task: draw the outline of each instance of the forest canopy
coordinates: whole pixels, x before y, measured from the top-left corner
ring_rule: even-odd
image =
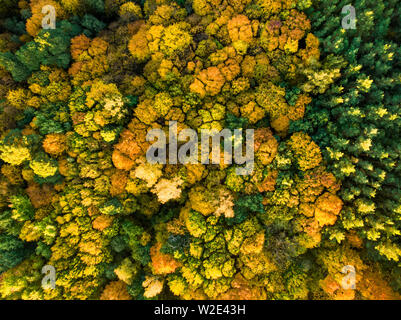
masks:
[[[401,299],[401,3],[396,0],[356,0],[351,4],[356,14],[355,28],[344,28],[344,19],[352,19],[352,14],[343,14],[346,0],[22,0],[18,1],[0,0],[0,299],[50,300],[54,299],[151,300],[163,299],[324,300]],[[187,130],[254,129],[254,167],[251,175],[237,175],[238,164],[225,164],[223,152],[219,164],[148,163],[146,155],[151,143],[146,136],[151,129],[160,129],[169,137],[169,123],[175,121],[178,133]],[[55,268],[54,287],[43,286],[44,266]],[[54,27],[45,24],[49,17],[45,5],[55,9]],[[343,282],[353,276],[354,286]]]

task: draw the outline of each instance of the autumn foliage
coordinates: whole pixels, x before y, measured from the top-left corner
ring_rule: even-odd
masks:
[[[7,18],[0,7],[0,223],[0,299],[128,300],[133,299],[242,299],[257,300],[320,299],[341,300],[364,299],[400,299],[400,165],[400,84],[399,9],[395,0],[387,1],[392,10],[383,12],[383,1],[365,1],[363,24],[369,32],[340,30],[340,1],[276,0],[200,0],[174,1],[34,0],[3,4],[13,15]],[[224,163],[223,145],[217,164],[149,163],[146,153],[154,142],[147,135],[151,129],[161,129],[170,142],[169,122],[177,122],[177,135],[191,128],[199,135],[202,129],[254,130],[254,167],[249,175],[236,174],[240,164]],[[44,265],[55,266],[57,278],[55,290],[42,289],[41,270]],[[53,5],[57,13],[57,28],[42,30],[43,5]],[[345,265],[356,269],[356,288],[344,287]],[[383,20],[371,15],[377,9]],[[181,139],[177,143],[180,148],[187,142]],[[200,143],[194,147],[200,155]]]

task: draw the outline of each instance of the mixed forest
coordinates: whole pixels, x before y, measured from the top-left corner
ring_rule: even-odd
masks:
[[[104,300],[195,299],[262,299],[360,300],[401,299],[401,2],[393,0],[310,0],[0,0],[0,300],[100,299]],[[250,175],[237,175],[237,165],[219,164],[150,164],[145,157],[151,143],[145,137],[154,127],[169,132],[169,121],[176,121],[178,129],[254,129],[254,169]],[[344,29],[342,8],[350,4],[356,9],[356,28]],[[43,28],[44,6],[52,6],[56,13],[55,28]],[[53,266],[56,272],[55,288],[43,287],[44,266]],[[349,267],[354,270],[355,286],[343,285]]]

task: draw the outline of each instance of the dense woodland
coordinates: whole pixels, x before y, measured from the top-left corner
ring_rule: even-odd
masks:
[[[32,0],[28,1],[0,0],[0,299],[294,299],[333,300],[344,299],[401,299],[401,3],[397,0],[259,0]],[[251,175],[236,175],[236,165],[219,164],[150,164],[146,158],[148,131],[157,127],[168,133],[170,120],[178,122],[178,129],[254,129],[255,166]],[[43,6],[53,5],[57,13],[56,29],[43,29]],[[344,29],[342,8],[350,3],[356,10],[356,29]],[[44,288],[42,268],[48,264],[56,269],[56,288]],[[356,288],[343,287],[344,266],[355,267]]]

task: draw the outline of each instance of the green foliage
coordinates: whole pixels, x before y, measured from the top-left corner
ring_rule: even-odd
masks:
[[[124,236],[124,240],[131,251],[132,257],[134,260],[139,262],[143,265],[145,265],[150,261],[150,257],[149,253],[150,245],[143,243],[142,238],[144,231],[142,227],[135,225],[132,221],[126,220],[121,223],[122,229],[122,235]]]
[[[12,268],[20,263],[31,251],[30,249],[25,247],[23,242],[17,238],[10,235],[0,234],[0,274],[7,270]]]
[[[228,113],[226,119],[226,127],[231,130],[243,128],[247,126],[248,120],[245,118],[239,117],[241,118],[239,118],[234,115],[230,113]]]
[[[24,195],[18,195],[11,197],[10,201],[11,203],[10,207],[12,208],[11,213],[12,211],[12,218],[17,221],[19,222],[23,222],[27,220],[31,220],[33,217],[35,211],[28,197]]]
[[[249,214],[254,213],[262,213],[265,211],[262,203],[263,197],[259,194],[256,195],[244,196],[238,199],[235,203],[234,210],[235,214],[235,218],[228,218],[227,221],[228,224],[235,224],[243,222],[247,218]]]
[[[343,227],[348,230],[353,229],[359,230],[363,237],[376,243],[368,250],[377,250],[389,260],[399,260],[398,251],[398,233],[401,226],[399,220],[401,186],[399,162],[401,151],[396,137],[400,137],[400,115],[399,102],[401,98],[400,65],[400,46],[392,35],[392,24],[399,20],[396,15],[399,6],[396,1],[358,1],[354,4],[358,18],[356,30],[341,30],[341,15],[337,14],[339,8],[347,4],[346,1],[323,2],[309,9],[312,22],[317,35],[322,43],[323,52],[329,57],[334,54],[345,59],[347,65],[341,66],[342,78],[325,93],[313,100],[313,104],[305,119],[294,125],[293,130],[304,129],[326,150],[324,154],[331,171],[342,180],[341,196],[347,204],[347,213],[342,220]],[[352,223],[350,219],[355,220],[358,216],[361,224]]]
[[[35,39],[24,45],[15,52],[15,54],[9,52],[3,53],[0,52],[0,65],[7,69],[12,75],[15,81],[22,82],[34,71],[38,71],[41,65],[54,65],[66,69],[70,62],[71,57],[69,52],[70,40],[71,38],[79,33],[80,29],[78,28],[72,28],[71,24],[66,22],[59,28],[53,29],[41,30]]]

